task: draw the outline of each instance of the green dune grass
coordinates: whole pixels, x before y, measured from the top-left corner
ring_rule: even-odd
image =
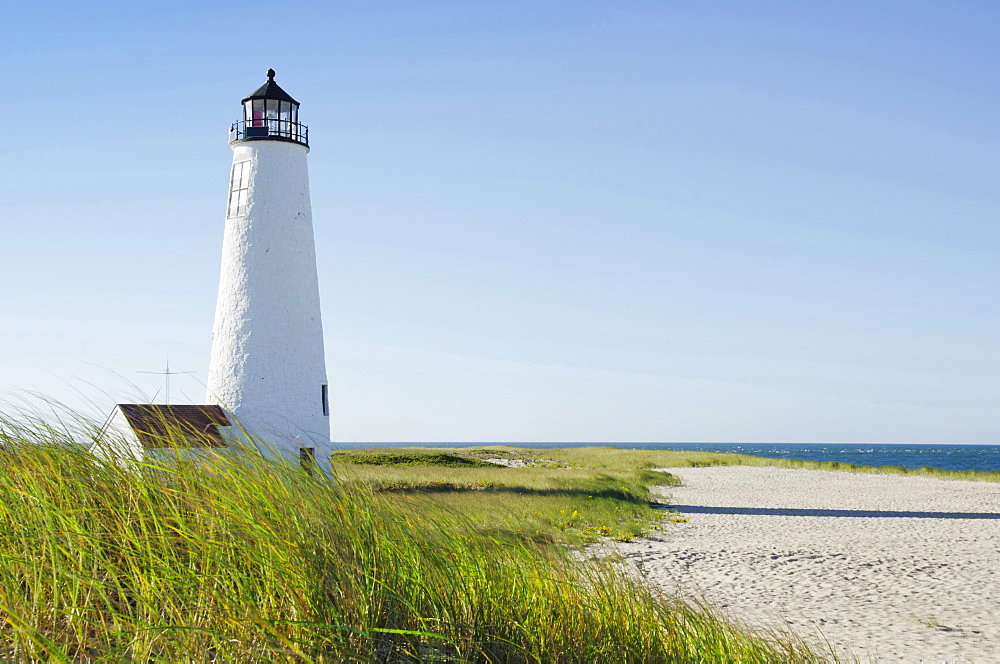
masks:
[[[890,474],[931,477],[941,479],[1000,482],[1000,472],[954,471],[932,468],[911,469],[895,466],[865,466],[839,462],[822,462],[792,459],[775,459],[748,455],[680,450],[650,450],[597,446],[540,449],[522,448],[511,445],[481,445],[460,448],[438,447],[407,447],[360,449],[339,452],[334,454],[348,455],[357,460],[364,455],[421,454],[443,454],[476,458],[526,459],[536,462],[534,467],[582,468],[594,470],[631,471],[667,468],[701,467],[738,465],[812,469],[861,473]]]
[[[560,462],[541,460],[529,467],[508,468],[479,460],[494,457],[495,453],[478,456],[464,450],[447,456],[479,461],[479,466],[463,466],[449,461],[439,466],[439,450],[425,452],[395,450],[333,454],[332,458],[338,479],[347,484],[359,482],[378,492],[400,510],[414,509],[424,514],[456,512],[478,527],[508,534],[580,544],[593,542],[603,537],[625,542],[662,527],[666,507],[649,490],[650,486],[675,484],[678,480],[670,474],[644,469],[599,469],[572,467]],[[398,465],[383,463],[386,458],[406,458],[406,463]]]
[[[707,607],[658,594],[623,573],[610,561],[588,561],[552,537],[534,536],[515,521],[484,523],[437,502],[433,491],[419,492],[350,474],[343,465],[337,482],[251,455],[239,461],[207,457],[195,462],[105,464],[70,442],[65,426],[0,417],[0,658],[6,661],[429,662],[767,662],[816,661],[816,655],[791,635],[755,634],[723,621]],[[541,496],[573,503],[587,495],[640,507],[646,496],[630,497],[650,476],[635,474],[618,485],[628,471],[606,470],[607,479],[580,474],[564,482],[545,475],[520,484]],[[441,466],[440,472],[518,474],[520,470]],[[487,476],[463,479],[456,475],[441,481],[454,484],[486,484]],[[428,472],[434,466],[413,466],[410,471]],[[515,494],[496,492],[502,500]]]
[[[669,527],[672,520],[684,520],[671,512],[661,497],[650,492],[650,486],[672,486],[681,482],[675,475],[653,469],[739,465],[763,466],[919,476],[985,481],[1000,481],[1000,473],[955,472],[934,469],[876,468],[843,463],[764,458],[744,455],[683,451],[631,450],[609,447],[531,449],[500,445],[459,448],[409,447],[354,450],[335,453],[331,456],[342,482],[362,482],[405,510],[414,505],[422,513],[456,511],[480,527],[580,545],[604,538],[625,541]],[[483,460],[519,461],[524,466],[510,469]]]

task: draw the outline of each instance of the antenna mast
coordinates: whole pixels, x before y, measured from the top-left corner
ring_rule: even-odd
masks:
[[[165,378],[165,393],[164,404],[169,406],[169,393],[170,375],[186,374],[193,374],[198,372],[192,371],[171,371],[169,365],[169,359],[167,359],[165,370],[161,372],[147,371],[139,371],[136,373],[142,373],[159,375],[163,375]]]

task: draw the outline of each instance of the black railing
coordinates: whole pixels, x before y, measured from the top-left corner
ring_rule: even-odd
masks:
[[[249,140],[283,140],[298,143],[308,147],[308,129],[306,125],[288,120],[272,119],[241,120],[232,124],[230,131],[230,142]]]

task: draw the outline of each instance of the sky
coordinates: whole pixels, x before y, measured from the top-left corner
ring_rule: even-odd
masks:
[[[592,2],[588,1],[74,2],[42,1],[5,4],[0,32],[6,127],[0,144],[0,399],[10,408],[51,399],[99,419],[117,402],[163,400],[164,377],[145,373],[173,369],[171,402],[204,402],[231,155],[226,132],[240,114],[240,100],[264,82],[267,68],[301,105],[301,120],[310,127],[310,179],[335,442],[850,442],[1000,444],[1000,3],[983,2]]]

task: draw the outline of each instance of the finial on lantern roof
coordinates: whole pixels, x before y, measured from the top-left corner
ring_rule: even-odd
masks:
[[[241,101],[244,103],[253,99],[274,99],[298,104],[299,103],[286,92],[274,81],[275,73],[274,69],[268,69],[266,73],[267,77],[267,81],[260,87]]]

